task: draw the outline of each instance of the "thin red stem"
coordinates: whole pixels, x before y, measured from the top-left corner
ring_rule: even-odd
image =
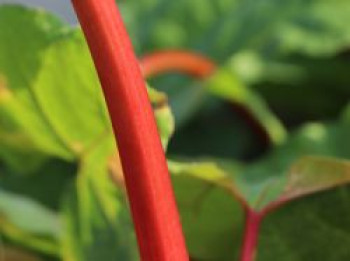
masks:
[[[72,0],[75,9],[84,32],[91,52],[104,93],[117,142],[119,150],[135,227],[140,250],[141,259],[147,261],[184,261],[189,259],[186,249],[170,179],[168,172],[166,160],[157,130],[153,112],[148,97],[145,84],[129,38],[117,7],[114,0]]]
[[[241,257],[240,261],[254,261],[255,259],[258,241],[259,230],[262,217],[261,214],[254,211],[250,209],[246,209],[246,221],[242,248]]]
[[[193,76],[197,78],[204,78],[208,77],[215,71],[216,67],[215,63],[209,59],[199,54],[191,52],[179,50],[166,50],[147,55],[141,58],[140,62],[143,73],[146,78],[154,76],[171,71],[175,71],[185,73]]]

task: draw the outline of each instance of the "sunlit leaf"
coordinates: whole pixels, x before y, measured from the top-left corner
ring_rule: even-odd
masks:
[[[4,214],[1,219],[1,233],[15,241],[41,252],[56,254],[61,253],[66,260],[108,260],[136,258],[137,254],[134,235],[125,196],[122,171],[114,138],[103,100],[101,91],[86,43],[79,29],[71,29],[62,25],[54,18],[42,11],[25,9],[20,7],[7,6],[0,8],[0,54],[0,131],[1,159],[5,161],[8,174],[2,178],[3,186],[19,193],[15,199],[2,196],[0,209]],[[163,144],[165,148],[174,130],[173,116],[167,102],[166,95],[149,88],[151,102],[154,106],[155,116]],[[54,212],[64,208],[63,230],[53,224],[52,218],[58,221],[60,213]],[[47,210],[36,202],[42,202],[53,210]],[[25,172],[32,174],[25,176],[15,176],[19,173]],[[63,207],[57,207],[64,196]],[[67,183],[74,183],[67,192]],[[53,155],[56,159],[56,164],[51,164]],[[34,181],[39,186],[35,190]],[[26,184],[32,188],[25,188]]]

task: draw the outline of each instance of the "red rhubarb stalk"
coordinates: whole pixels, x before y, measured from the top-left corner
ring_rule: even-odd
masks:
[[[246,211],[246,219],[245,228],[241,253],[241,257],[240,261],[254,261],[255,259],[256,251],[258,240],[259,230],[262,217],[261,213],[255,211],[251,209],[247,208]]]
[[[72,0],[75,9],[89,46],[104,93],[118,146],[134,223],[140,251],[141,259],[147,261],[184,261],[189,259],[186,248],[169,175],[166,160],[157,130],[153,112],[148,97],[145,84],[129,38],[118,9],[114,0]]]
[[[191,52],[179,50],[167,50],[158,52],[148,55],[144,56],[140,61],[141,66],[143,73],[146,78],[156,76],[160,74],[169,72],[170,71],[174,71],[184,73],[201,79],[206,78],[213,74],[216,68],[216,64],[209,59],[199,54]]]

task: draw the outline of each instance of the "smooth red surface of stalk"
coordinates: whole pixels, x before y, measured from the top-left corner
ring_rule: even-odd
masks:
[[[246,209],[246,219],[244,235],[242,248],[241,257],[240,261],[253,261],[255,260],[257,244],[258,244],[258,240],[259,230],[262,218],[261,214],[250,209]]]
[[[171,71],[175,71],[188,74],[193,76],[197,78],[204,78],[208,77],[215,71],[216,67],[215,63],[209,59],[199,54],[191,52],[179,50],[167,50],[165,51],[161,51],[145,56],[140,59],[140,62],[143,73],[146,78],[154,76]]]
[[[72,0],[75,9],[89,45],[104,93],[118,145],[136,232],[140,250],[141,259],[148,261],[184,261],[189,259],[187,253],[168,171],[165,157],[157,130],[153,112],[148,97],[145,84],[129,38],[114,0]]]

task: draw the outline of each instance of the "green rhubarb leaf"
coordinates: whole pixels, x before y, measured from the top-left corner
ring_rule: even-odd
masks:
[[[262,224],[259,237],[259,243],[257,253],[257,261],[279,260],[284,261],[294,261],[323,260],[327,261],[338,260],[348,260],[350,256],[348,249],[348,245],[350,242],[349,231],[349,219],[350,215],[348,206],[350,201],[349,192],[349,186],[343,186],[338,188],[309,196],[302,199],[291,202],[266,216]]]
[[[64,227],[62,240],[56,237],[47,245],[35,239],[35,233],[30,228],[46,231],[49,223],[28,221],[33,223],[31,227],[21,219],[25,214],[18,216],[14,214],[8,216],[1,234],[14,239],[27,247],[32,247],[41,252],[57,252],[60,247],[58,240],[62,241],[62,256],[68,260],[115,260],[119,258],[129,260],[136,258],[135,240],[124,193],[123,175],[114,138],[92,61],[80,29],[69,29],[44,12],[12,6],[0,7],[0,127],[0,159],[5,162],[8,173],[0,178],[4,188],[20,194],[24,200],[35,200],[56,211],[64,194],[65,201],[59,209],[64,209]],[[174,129],[174,120],[168,104],[166,95],[149,88],[150,98],[153,105],[161,139],[165,149]],[[66,186],[73,178],[75,182],[67,193]],[[31,175],[16,175],[23,172],[31,172]],[[33,218],[40,214],[38,210],[33,214]],[[74,177],[75,172],[79,173]]]
[[[34,96],[31,88],[41,66],[41,60],[40,53],[56,38],[60,35],[65,28],[59,21],[47,13],[40,11],[30,11],[24,8],[8,6],[1,6],[0,11],[0,84],[1,88],[0,111],[1,119],[0,124],[0,153],[5,160],[10,163],[12,167],[21,168],[28,168],[32,165],[37,166],[34,162],[41,162],[42,158],[37,155],[39,151],[60,155],[66,158],[70,158],[70,154],[55,134],[55,132],[51,126],[47,124],[46,117],[40,110],[40,106]],[[23,162],[31,162],[31,164],[23,164]]]
[[[17,173],[7,169],[1,168],[0,185],[1,183],[0,196],[0,229],[1,237],[8,239],[13,243],[36,251],[42,253],[53,255],[59,255],[60,250],[59,241],[62,231],[60,215],[56,212],[61,204],[62,197],[66,190],[67,185],[71,182],[73,175],[76,171],[76,168],[65,162],[54,160],[49,160],[33,174],[29,175],[18,175]]]
[[[129,213],[123,193],[123,186],[114,178],[122,173],[113,173],[117,170],[109,165],[110,160],[115,163],[115,159],[111,157],[115,151],[111,137],[101,141],[91,153],[86,154],[81,163],[80,169],[77,178],[66,197],[63,204],[63,209],[65,225],[64,234],[62,242],[63,247],[62,254],[64,260],[84,261],[93,260],[136,260],[137,253],[136,246],[136,242]]]
[[[33,200],[54,211],[57,211],[60,207],[61,201],[68,183],[70,183],[77,171],[77,166],[61,160],[51,159],[45,162],[36,172],[29,175],[19,175],[16,171],[4,168],[1,168],[0,184],[3,189]]]
[[[0,201],[0,207],[3,218],[10,220],[15,225],[19,228],[27,231],[31,233],[35,233],[49,236],[54,237],[58,237],[60,225],[57,216],[52,212],[48,210],[39,204],[25,197],[13,194],[10,192],[0,191],[1,200]]]
[[[169,169],[172,173],[173,183],[179,210],[181,214],[181,220],[190,256],[196,260],[237,260],[241,238],[240,237],[243,227],[244,217],[240,203],[233,197],[229,187],[224,188],[230,181],[228,174],[213,162],[196,162],[189,163],[170,161],[168,163]],[[240,168],[239,163],[231,168]]]
[[[283,143],[286,139],[287,133],[283,125],[269,108],[265,101],[254,90],[247,86],[228,68],[224,68],[217,71],[208,81],[206,85],[210,93],[246,108],[247,112],[255,119],[267,134],[272,143],[277,144]]]
[[[42,66],[32,87],[37,102],[41,107],[41,111],[44,112],[52,127],[60,138],[71,152],[78,154],[86,150],[93,145],[97,137],[102,136],[106,133],[110,132],[110,126],[106,111],[101,89],[95,72],[85,40],[82,34],[79,30],[75,30],[50,45],[42,54]]]
[[[172,136],[175,130],[175,121],[169,106],[163,106],[154,110],[155,115],[158,129],[164,150],[166,150],[170,139]]]
[[[55,42],[46,51],[43,57],[43,67],[39,74],[34,88],[38,101],[42,106],[42,110],[46,112],[47,117],[51,119],[51,125],[55,127],[56,131],[72,151],[79,155],[94,146],[98,139],[105,136],[111,135],[112,131],[101,89],[95,71],[88,48],[81,32],[78,30],[68,34]],[[174,125],[172,114],[168,105],[166,95],[148,87],[150,100],[154,106],[154,110],[163,144],[166,148],[167,141],[173,133]],[[65,76],[64,81],[58,79],[63,75]]]
[[[13,241],[39,251],[51,254],[59,254],[59,246],[57,245],[57,241],[60,236],[61,230],[61,226],[59,218],[57,214],[35,201],[26,197],[3,190],[0,190],[0,232]]]
[[[153,106],[154,110],[155,117],[159,133],[164,150],[166,151],[168,144],[170,139],[174,133],[175,129],[175,120],[170,107],[169,108],[167,95],[164,93],[148,87],[148,91],[149,97]]]
[[[63,35],[54,42],[37,50],[25,49],[40,57],[40,66],[35,72],[31,72],[25,68],[22,69],[23,74],[31,74],[32,80],[27,80],[17,87],[8,82],[7,87],[12,95],[2,103],[4,109],[9,115],[10,120],[18,118],[20,130],[28,130],[28,135],[32,142],[38,145],[46,153],[70,159],[88,148],[98,136],[102,135],[108,130],[109,124],[101,93],[97,79],[85,41],[80,32],[76,31]],[[36,38],[32,35],[30,39],[48,38],[44,32]],[[35,107],[27,107],[25,101],[35,104]],[[29,113],[38,119],[31,118],[21,111]],[[8,36],[10,40],[5,42],[9,44],[16,38]],[[35,123],[40,124],[46,128],[41,130]],[[14,65],[20,66],[21,60]],[[8,69],[9,65],[5,63],[4,67]],[[68,153],[57,153],[64,150]],[[19,16],[17,23],[21,25]],[[48,144],[53,144],[49,149]],[[17,72],[16,77],[20,78]],[[25,11],[29,13],[34,11]]]
[[[50,15],[42,11],[31,10],[15,6],[1,6],[0,11],[0,69],[0,111],[1,115],[0,126],[0,153],[4,159],[11,167],[21,171],[27,171],[37,168],[48,155],[57,156],[64,159],[74,161],[87,150],[102,136],[111,135],[111,126],[107,115],[102,93],[88,49],[80,29],[71,29],[63,25]],[[165,147],[168,137],[173,133],[173,119],[167,104],[165,95],[159,93],[150,98],[157,104],[160,96],[165,97],[165,102],[160,108],[156,108],[156,116],[162,131],[161,135]]]
[[[263,160],[252,165],[244,172],[244,175],[237,176],[237,181],[241,186],[241,191],[245,196],[250,205],[255,208],[262,208],[281,194],[284,186],[288,185],[288,180],[292,177],[287,173],[291,173],[294,167],[298,169],[298,164],[304,164],[301,160],[306,156],[327,157],[333,163],[342,165],[342,162],[337,162],[336,158],[345,159],[350,159],[350,152],[347,145],[348,141],[346,137],[350,127],[343,123],[324,125],[319,123],[310,124],[301,129],[298,133],[291,137],[287,143],[268,156]],[[315,166],[313,158],[309,158],[308,163]],[[327,158],[324,163],[321,159],[322,164],[327,164]]]
[[[350,182],[350,155],[348,135],[350,131],[350,121],[344,117],[337,123],[307,125],[291,136],[285,144],[278,147],[267,156],[258,162],[244,166],[233,162],[221,161],[215,161],[192,163],[169,162],[169,169],[174,175],[175,185],[179,179],[184,185],[177,188],[177,197],[184,223],[185,234],[189,240],[190,252],[193,257],[199,259],[205,259],[208,254],[212,260],[231,260],[239,255],[239,248],[230,247],[230,242],[224,235],[227,230],[232,231],[239,240],[243,240],[244,216],[244,209],[248,208],[258,213],[264,218],[262,225],[257,256],[259,260],[272,260],[275,250],[279,260],[309,260],[310,257],[323,256],[330,257],[323,260],[333,260],[332,256],[347,257],[346,246],[346,241],[341,242],[342,236],[335,230],[342,229],[346,230],[350,227],[347,222],[332,223],[332,217],[335,221],[338,213],[347,213],[347,186]],[[227,219],[222,215],[209,214],[214,210],[200,207],[207,205],[206,199],[217,189],[236,201],[224,211],[235,211],[236,218]],[[326,219],[323,223],[325,212],[320,211],[322,204],[332,206],[335,214],[329,211]],[[332,237],[338,243],[332,248],[323,248],[328,242]],[[229,200],[222,196],[217,198],[215,204],[223,204]],[[212,231],[207,229],[208,224],[219,224],[220,228]],[[216,244],[219,240],[220,251],[215,251],[216,245],[211,243],[214,237]],[[315,238],[312,245],[302,240],[305,237],[310,239]],[[192,186],[186,191],[186,181]],[[340,254],[333,254],[339,248]],[[280,241],[288,245],[276,244]],[[278,229],[282,227],[281,232],[275,227],[276,222]],[[215,209],[216,213],[220,213],[220,209]],[[186,203],[187,198],[192,204]],[[196,246],[195,241],[201,242]],[[320,202],[316,201],[320,195]],[[263,255],[258,256],[261,250]],[[288,215],[290,209],[292,215]],[[267,251],[266,246],[271,247]],[[220,232],[222,236],[220,241]]]

